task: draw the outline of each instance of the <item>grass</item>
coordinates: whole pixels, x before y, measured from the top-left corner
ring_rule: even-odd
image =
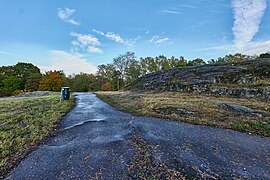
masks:
[[[0,101],[0,170],[0,177],[4,175],[7,172],[39,143],[49,136],[52,132],[56,128],[57,124],[61,119],[74,105],[74,97],[69,101],[60,102],[59,95],[54,95],[50,96],[37,97],[25,98],[1,98]]]
[[[206,125],[228,129],[231,129],[247,133],[257,134],[263,136],[270,137],[270,105],[269,101],[264,101],[257,99],[246,99],[242,98],[207,96],[195,94],[185,93],[164,92],[160,93],[154,92],[137,92],[125,91],[123,92],[96,92],[97,96],[118,109],[132,113],[132,114],[145,116],[163,118],[202,125]],[[220,103],[239,104],[253,109],[255,112],[263,115],[263,117],[253,116],[247,116],[227,111],[218,107],[219,102]],[[179,108],[184,111],[191,112],[191,114],[179,114],[174,112],[166,113],[175,108]],[[157,112],[158,109],[162,109],[164,113]]]

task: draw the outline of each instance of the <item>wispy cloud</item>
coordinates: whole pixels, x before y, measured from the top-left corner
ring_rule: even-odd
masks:
[[[229,53],[241,53],[249,55],[258,55],[262,53],[269,52],[270,50],[270,40],[266,40],[254,41],[254,36],[258,33],[260,28],[260,24],[265,12],[267,5],[266,0],[232,0],[232,5],[234,17],[234,24],[232,30],[234,35],[234,39],[232,43],[221,45],[203,48],[198,50],[213,51],[226,51]]]
[[[47,66],[39,66],[42,71],[57,70],[63,70],[64,72],[65,73],[69,75],[72,74],[77,74],[81,72],[88,73],[95,73],[97,70],[96,66],[95,66],[87,61],[87,60],[78,55],[74,54],[59,50],[54,50],[49,52],[51,57],[49,60],[49,65]]]
[[[190,8],[194,9],[198,9],[198,6],[190,5],[186,4],[182,4],[177,6],[180,6],[178,7]]]
[[[119,34],[112,32],[104,32],[99,30],[93,29],[92,31],[98,34],[99,35],[103,36],[110,40],[114,41],[114,42],[122,44],[126,46],[131,47],[135,45],[137,41],[142,37],[138,36],[136,38],[132,39],[126,39],[126,40],[119,35]]]
[[[248,44],[247,45],[242,51],[242,53],[249,55],[258,55],[262,53],[269,52],[270,52],[270,40],[268,40],[264,41],[252,42]]]
[[[104,52],[98,47],[101,46],[101,41],[100,43],[99,39],[94,36],[90,34],[80,34],[75,32],[71,32],[70,35],[76,38],[76,40],[74,40],[70,43],[74,46],[73,47],[72,51],[76,51],[74,52],[81,50],[86,51],[92,53],[100,53]]]
[[[8,56],[16,56],[12,53],[7,52],[5,51],[1,51],[0,49],[0,54]]]
[[[91,53],[95,53],[100,54],[104,52],[99,48],[94,46],[88,46],[87,49],[87,51]]]
[[[232,29],[234,36],[234,44],[238,51],[243,51],[248,44],[251,43],[254,37],[257,33],[259,31],[261,20],[265,12],[267,5],[266,0],[233,0],[232,3],[233,10],[234,16],[234,25]]]
[[[58,8],[58,17],[65,22],[71,24],[76,25],[80,25],[80,23],[79,22],[74,20],[72,17],[73,13],[75,13],[76,10],[75,9],[63,8]]]
[[[160,34],[162,35],[156,35],[152,36],[152,37],[149,41],[149,42],[159,46],[160,45],[168,45],[172,43],[168,37],[164,37],[164,35],[165,33]]]
[[[22,54],[18,54],[11,52],[4,51],[0,50],[0,55],[8,56],[11,57],[21,59],[23,58],[28,60],[32,60],[33,59],[27,56]]]
[[[165,14],[169,14],[180,15],[184,13],[181,12],[176,10],[164,9],[165,10],[161,10],[158,12]]]
[[[234,44],[227,44],[215,46],[211,46],[203,48],[197,49],[199,51],[225,51],[229,53],[242,53],[248,55],[258,55],[262,53],[269,52],[270,52],[270,40],[266,40],[264,41],[260,41],[247,43],[244,48],[241,49],[241,52],[240,50],[236,50]]]

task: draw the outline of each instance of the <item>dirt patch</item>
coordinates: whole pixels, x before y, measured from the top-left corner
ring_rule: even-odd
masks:
[[[129,176],[133,179],[187,179],[185,175],[184,175],[180,172],[174,169],[169,168],[158,159],[154,158],[152,155],[155,150],[153,147],[147,145],[147,143],[139,136],[135,136],[131,138],[130,139],[131,143],[135,146],[136,150],[136,151],[131,163],[128,168]]]

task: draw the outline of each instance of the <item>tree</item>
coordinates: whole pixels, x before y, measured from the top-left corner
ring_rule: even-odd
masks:
[[[258,56],[261,58],[270,58],[270,52],[266,52],[268,53],[263,53]]]
[[[115,70],[117,70],[120,74],[120,81],[122,80],[124,83],[127,79],[127,73],[128,69],[133,61],[136,61],[136,58],[134,53],[132,52],[128,52],[115,58],[112,60],[114,61],[113,64],[115,68]]]
[[[248,60],[252,58],[250,56],[239,53],[235,53],[237,54],[232,54],[234,55],[230,54],[225,56],[224,59],[225,62],[237,62],[245,60]]]
[[[115,70],[113,72],[112,80],[111,84],[112,82],[112,89],[115,90],[120,90],[120,86],[122,87],[124,83],[122,79],[121,80],[121,75],[119,71]]]
[[[187,64],[187,60],[184,60],[186,59],[182,56],[181,55],[179,59],[178,59],[176,63],[176,67],[180,67],[188,65]]]
[[[110,82],[109,81],[105,81],[107,82],[103,83],[102,88],[103,91],[111,91],[112,90],[112,86]]]
[[[40,82],[42,78],[42,75],[38,73],[37,73],[30,75],[26,81],[25,86],[25,90],[30,91],[37,91],[39,87]]]
[[[188,60],[187,66],[191,66],[200,65],[206,64],[204,60],[199,58],[196,58],[196,59],[189,61]]]
[[[147,57],[145,58],[141,58],[140,62],[142,70],[142,74],[146,74],[158,71],[159,70],[160,70],[157,64],[157,60],[151,57]]]
[[[72,91],[76,91],[74,85],[75,74],[70,75],[66,76],[65,76],[62,78],[63,82],[63,86],[66,87],[70,87],[71,92]]]
[[[75,75],[74,82],[74,91],[82,92],[86,92],[89,91],[90,85],[92,83],[96,80],[95,79],[94,75],[91,74],[81,73],[77,75]]]
[[[14,76],[17,76],[21,81],[22,82],[20,86],[20,89],[23,90],[25,89],[25,85],[27,80],[33,76],[37,75],[37,74],[41,75],[40,70],[38,67],[33,65],[34,64],[28,63],[24,63],[21,62],[17,63],[14,67]]]
[[[127,79],[127,83],[129,83],[135,80],[141,76],[141,67],[138,61],[134,60],[132,60],[128,68],[127,67],[125,74],[126,72]]]
[[[60,71],[50,71],[46,72],[42,79],[40,83],[39,90],[46,91],[60,91],[62,86],[63,81],[62,80],[63,73]]]
[[[18,77],[14,76],[10,76],[6,78],[1,82],[3,83],[3,87],[2,91],[6,92],[7,95],[11,95],[15,90],[19,90],[20,89],[20,85],[22,84],[21,80]]]

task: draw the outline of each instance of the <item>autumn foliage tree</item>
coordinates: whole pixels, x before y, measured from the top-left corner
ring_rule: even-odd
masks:
[[[108,81],[107,81],[103,83],[102,88],[103,91],[111,91],[112,90],[112,86],[110,82]]]
[[[40,82],[39,89],[39,90],[44,91],[60,91],[63,83],[62,76],[63,78],[63,73],[60,71],[47,71]]]

